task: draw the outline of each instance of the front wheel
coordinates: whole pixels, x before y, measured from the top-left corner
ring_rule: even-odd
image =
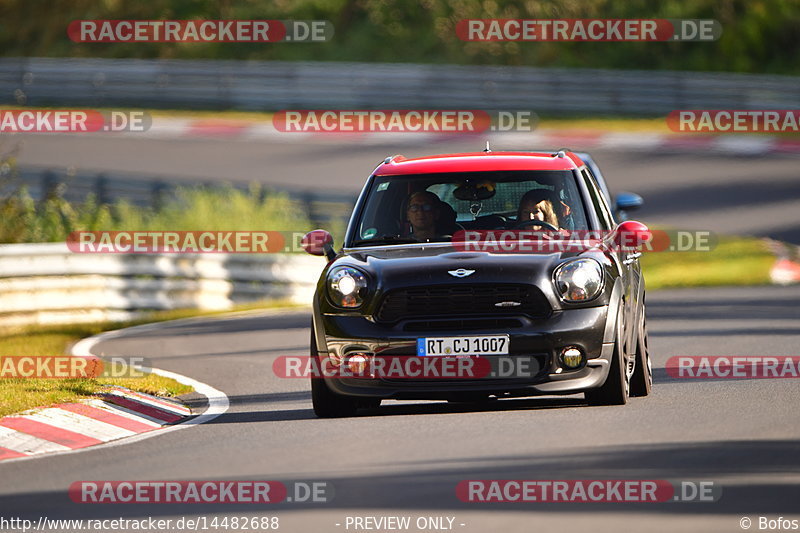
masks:
[[[612,358],[610,365],[609,372],[605,382],[601,387],[585,391],[584,396],[590,406],[626,405],[629,397],[629,383],[626,369],[627,365],[623,361],[624,357],[623,336],[621,332],[621,316],[618,318],[617,331]]]
[[[356,399],[338,394],[330,390],[323,378],[311,378],[312,401],[314,412],[319,418],[338,418],[354,416],[358,408],[358,404]]]
[[[649,353],[645,311],[643,306],[641,322],[638,332],[636,346],[636,360],[635,369],[631,379],[631,396],[638,397],[642,397],[647,396],[651,393],[653,380],[652,373],[652,365]]]
[[[311,382],[312,402],[314,413],[321,418],[334,418],[354,416],[358,408],[358,402],[357,398],[345,396],[336,393],[329,388],[322,377],[312,377]],[[311,357],[316,360],[319,369],[319,357],[317,349],[313,326],[311,330],[310,351]]]
[[[376,409],[380,407],[382,401],[381,398],[360,398],[357,402],[358,407],[364,409]]]

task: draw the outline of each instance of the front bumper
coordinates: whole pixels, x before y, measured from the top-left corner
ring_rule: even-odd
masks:
[[[444,399],[472,393],[506,397],[577,393],[600,386],[605,382],[613,352],[613,339],[607,339],[608,323],[608,306],[554,311],[548,318],[531,318],[516,316],[509,320],[517,326],[504,329],[485,325],[478,329],[435,329],[435,324],[424,331],[409,331],[409,321],[401,321],[392,325],[376,323],[362,316],[350,316],[330,314],[316,314],[315,322],[318,353],[320,358],[334,357],[342,358],[354,353],[379,354],[374,357],[391,356],[416,356],[417,339],[423,337],[441,337],[508,334],[510,341],[508,358],[522,357],[535,360],[536,371],[522,376],[444,379],[399,379],[356,377],[325,378],[329,387],[336,393],[352,396],[401,399]],[[586,365],[571,371],[559,364],[559,356],[562,349],[568,346],[577,346],[587,355]]]

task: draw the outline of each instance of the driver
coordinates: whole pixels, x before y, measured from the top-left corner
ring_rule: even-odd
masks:
[[[550,224],[557,229],[560,228],[558,219],[554,205],[554,195],[548,189],[533,189],[524,194],[521,199],[517,215],[516,224],[529,220],[538,220],[546,222]],[[551,229],[545,226],[530,225],[535,228]]]
[[[406,213],[407,218],[411,226],[411,231],[410,236],[421,241],[440,237],[436,232],[436,226],[441,214],[440,206],[441,202],[437,195],[429,191],[418,191],[411,194],[408,199],[408,203]]]

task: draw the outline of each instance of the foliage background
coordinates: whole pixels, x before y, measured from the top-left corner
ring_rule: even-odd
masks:
[[[718,71],[800,74],[800,0],[787,0],[469,0],[149,0],[145,3],[126,0],[0,0],[0,49],[5,56],[188,58],[440,63]],[[455,24],[463,18],[712,18],[722,23],[723,36],[716,42],[570,43],[472,43],[460,41],[455,35]],[[229,43],[77,44],[67,39],[66,28],[70,21],[81,19],[253,19],[323,19],[332,21],[337,32],[330,43],[246,44]]]

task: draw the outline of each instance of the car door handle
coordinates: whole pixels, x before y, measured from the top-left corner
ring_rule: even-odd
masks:
[[[635,253],[629,254],[627,255],[625,260],[621,261],[624,265],[628,265],[632,263],[642,255],[641,251]]]

